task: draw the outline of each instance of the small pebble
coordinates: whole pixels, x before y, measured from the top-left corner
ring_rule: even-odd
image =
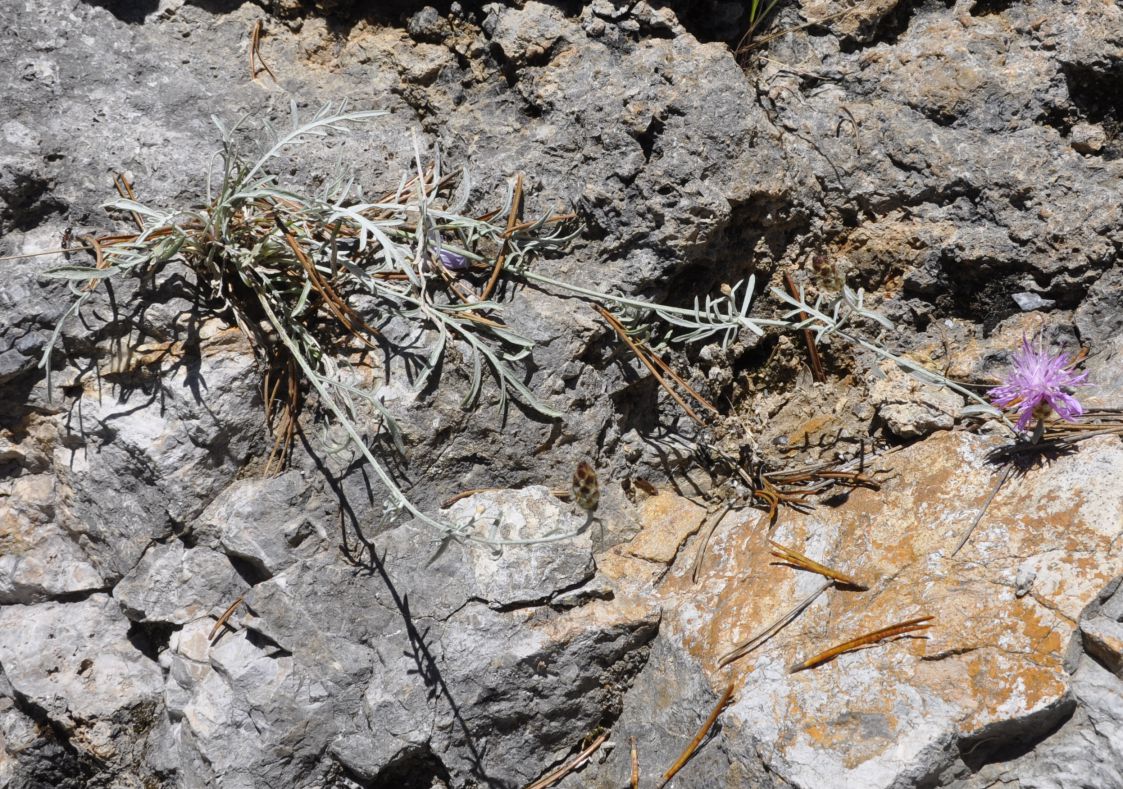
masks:
[[[1013,299],[1021,310],[1026,312],[1041,309],[1047,309],[1055,306],[1055,301],[1043,298],[1038,294],[1030,292],[1020,292],[1012,295]]]
[[[1102,150],[1108,140],[1106,134],[1100,126],[1087,123],[1079,123],[1073,126],[1070,135],[1070,143],[1075,151],[1085,154],[1097,154]]]

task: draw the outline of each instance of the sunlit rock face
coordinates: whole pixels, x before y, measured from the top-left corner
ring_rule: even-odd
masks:
[[[577,534],[572,540],[528,548],[459,543],[388,507],[384,488],[309,403],[287,471],[262,474],[272,443],[263,408],[262,363],[206,279],[179,261],[141,278],[120,278],[59,325],[76,293],[42,273],[68,260],[59,253],[0,262],[0,787],[528,786],[608,734],[563,788],[628,786],[634,746],[642,787],[657,785],[732,682],[732,701],[673,785],[687,787],[1123,787],[1123,604],[1118,585],[1123,451],[1117,436],[1089,439],[1070,452],[1025,456],[956,553],[1005,470],[986,461],[1000,441],[996,422],[972,420],[963,394],[906,376],[894,363],[834,336],[819,343],[827,380],[814,382],[798,332],[668,349],[666,359],[723,412],[708,431],[695,427],[586,303],[512,280],[498,290],[507,327],[536,343],[518,379],[565,419],[544,420],[514,404],[503,411],[486,369],[477,409],[461,407],[473,370],[450,353],[437,386],[422,388],[408,352],[350,370],[398,419],[404,452],[389,465],[420,511],[461,521],[493,522],[500,536]],[[388,111],[357,133],[283,153],[276,169],[286,186],[322,190],[342,160],[367,197],[392,192],[438,150],[446,173],[465,166],[475,215],[499,209],[516,174],[523,174],[525,218],[572,210],[579,224],[568,251],[533,263],[558,281],[688,307],[755,275],[754,317],[786,311],[768,294],[789,276],[812,297],[858,287],[895,327],[850,326],[888,351],[982,389],[1000,380],[1023,336],[1041,335],[1054,352],[1088,350],[1088,410],[1123,407],[1123,248],[1120,5],[1106,1],[783,2],[749,48],[733,53],[748,24],[746,3],[552,2],[447,3],[154,0],[22,0],[1,4],[0,258],[71,247],[69,264],[94,266],[85,236],[133,231],[131,217],[101,209],[122,172],[142,202],[163,211],[203,205],[223,124],[244,120],[244,149],[266,121],[279,129],[333,100]],[[678,435],[773,469],[865,454],[881,486],[780,508],[774,528],[735,482],[711,478],[696,456],[667,448]],[[868,590],[829,588],[763,646],[724,667],[720,658],[814,592],[821,579],[777,561],[768,539],[858,579]],[[793,674],[789,668],[847,640],[921,616],[931,625]],[[559,498],[583,461],[600,476],[599,507],[591,514]],[[377,324],[392,348],[417,350],[433,331],[398,318]],[[734,503],[695,560],[725,497]],[[373,420],[363,434],[381,454],[385,437]],[[356,310],[374,311],[369,294],[350,294]]]
[[[769,772],[797,786],[904,786],[965,775],[1004,748],[1036,741],[1071,717],[1076,706],[1071,675],[1081,639],[1105,666],[1118,665],[1120,640],[1111,608],[1078,626],[1082,613],[1123,569],[1119,543],[1123,520],[1123,449],[1114,435],[1086,441],[1077,452],[1041,460],[1008,478],[959,553],[952,555],[1003,474],[985,459],[997,442],[957,432],[943,434],[870,463],[889,474],[880,490],[855,489],[839,507],[802,514],[785,511],[770,538],[870,587],[866,592],[832,587],[764,646],[722,669],[721,656],[777,619],[821,584],[821,578],[783,563],[772,554],[765,514],[730,517],[714,534],[697,584],[690,581],[690,561],[677,563],[657,593],[665,613],[660,634],[690,667],[677,672],[700,672],[716,691],[732,680],[738,693],[724,715],[724,739],[751,741]],[[793,665],[857,636],[922,616],[932,616],[931,629],[866,647],[809,670],[791,673]],[[687,523],[697,510],[689,501],[670,505],[661,498],[648,501],[647,526],[632,542],[637,545],[662,529],[667,506],[677,506],[678,522]],[[635,701],[634,721],[658,721],[667,709],[701,701],[670,692],[661,700]]]

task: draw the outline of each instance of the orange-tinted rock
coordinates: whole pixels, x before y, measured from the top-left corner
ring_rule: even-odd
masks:
[[[985,461],[994,440],[950,432],[882,459],[893,475],[880,491],[856,489],[843,506],[801,514],[785,509],[773,539],[871,586],[867,593],[828,589],[800,617],[757,651],[719,671],[718,659],[734,645],[765,628],[821,583],[820,577],[785,566],[771,557],[762,519],[756,511],[728,521],[714,533],[700,583],[690,583],[689,562],[681,557],[658,593],[665,610],[662,634],[681,645],[708,671],[715,690],[732,677],[740,688],[724,718],[728,725],[767,744],[761,752],[770,769],[798,786],[875,787],[936,774],[952,762],[956,742],[963,745],[1051,725],[1072,708],[1063,656],[1081,611],[1123,566],[1118,537],[1123,525],[1123,446],[1114,436],[1088,440],[1076,452],[1046,460],[1006,481],[962,551],[950,555],[999,479],[1000,469]],[[811,670],[789,674],[790,665],[865,633],[925,614],[935,617],[931,629],[852,652]],[[694,542],[682,555],[693,558]]]
[[[705,514],[704,508],[686,499],[668,492],[664,492],[644,502],[643,509],[644,528],[622,548],[626,554],[652,562],[667,564],[673,561],[685,540],[699,529]]]

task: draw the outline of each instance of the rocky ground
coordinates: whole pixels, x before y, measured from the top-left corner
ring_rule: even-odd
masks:
[[[672,781],[679,787],[1123,787],[1123,555],[1123,445],[1106,435],[1019,465],[959,553],[954,550],[1002,473],[987,454],[1007,441],[995,423],[964,415],[964,399],[835,336],[821,346],[825,380],[814,380],[800,334],[775,332],[682,349],[675,366],[722,411],[698,430],[587,305],[534,286],[507,289],[506,320],[537,344],[526,371],[530,389],[566,416],[554,422],[513,407],[503,416],[490,392],[474,411],[460,408],[466,376],[452,363],[434,390],[387,390],[403,432],[402,485],[426,513],[462,489],[491,488],[444,511],[450,519],[495,514],[540,534],[583,528],[584,513],[551,495],[587,459],[601,476],[601,507],[575,540],[502,550],[439,540],[420,524],[383,518],[383,491],[363,465],[339,459],[310,407],[286,472],[262,474],[270,446],[254,353],[228,315],[201,308],[197,272],[175,263],[148,280],[115,282],[60,325],[49,381],[39,362],[73,296],[64,282],[42,278],[60,254],[0,261],[0,787],[524,787],[601,741],[564,787],[629,785],[635,748],[641,787],[655,787],[731,684],[734,694],[704,746]],[[128,226],[100,208],[124,172],[148,205],[202,204],[219,135],[211,116],[251,127],[332,101],[388,110],[345,143],[333,141],[288,160],[286,177],[314,186],[341,153],[367,190],[394,189],[419,146],[471,171],[479,213],[496,207],[511,176],[524,174],[528,215],[573,208],[580,230],[567,252],[538,262],[552,277],[683,306],[755,274],[761,318],[786,311],[767,291],[788,277],[816,293],[858,286],[896,328],[860,327],[876,344],[963,382],[995,382],[1025,334],[1066,352],[1087,349],[1088,408],[1123,408],[1123,7],[1110,0],[900,0],[784,2],[751,51],[732,51],[748,24],[740,2],[385,3],[207,0],[19,0],[0,6],[5,115],[0,120],[0,256],[27,255]],[[775,470],[863,454],[881,486],[814,498],[805,512],[782,506],[775,527],[744,499],[707,534],[736,488],[715,468],[667,447],[671,433]],[[831,587],[765,646],[724,666],[721,657],[815,591],[822,579],[774,562],[769,538],[855,577],[868,591]],[[790,665],[851,637],[918,616],[934,616],[930,629],[793,674]],[[276,75],[249,76],[250,33],[262,22],[260,56]]]

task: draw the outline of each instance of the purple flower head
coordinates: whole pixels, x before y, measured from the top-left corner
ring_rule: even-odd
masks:
[[[463,256],[442,248],[437,255],[445,268],[452,271],[462,271],[468,269],[469,263],[467,259]]]
[[[1022,348],[1014,354],[1014,365],[1003,384],[989,390],[988,396],[994,405],[1003,408],[1016,408],[1019,415],[1016,429],[1025,430],[1032,419],[1045,417],[1051,410],[1063,419],[1072,422],[1083,413],[1083,408],[1077,399],[1064,389],[1086,384],[1087,373],[1077,373],[1072,370],[1075,361],[1065,354],[1052,356],[1044,351],[1033,348],[1024,335]]]

